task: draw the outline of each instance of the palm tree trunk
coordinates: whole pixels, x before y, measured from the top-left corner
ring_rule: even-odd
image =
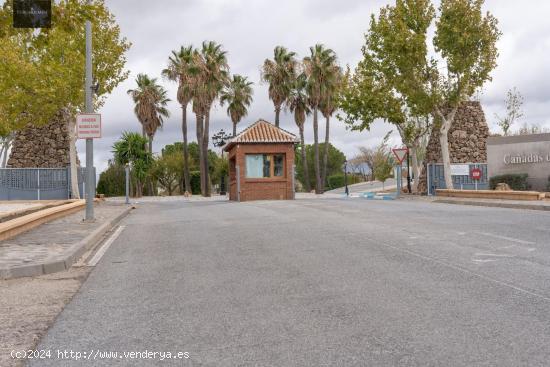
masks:
[[[326,184],[328,160],[329,144],[329,142],[330,116],[327,116],[326,119],[325,143],[324,148],[323,159],[323,163],[321,179],[324,188],[325,183]]]
[[[301,153],[301,154],[303,170],[304,186],[305,191],[309,193],[311,190],[311,188],[309,176],[309,171],[307,161],[306,149],[304,135],[304,128],[302,125],[299,130],[300,130]]]
[[[69,145],[69,157],[71,184],[71,199],[80,199],[80,193],[78,183],[78,172],[76,146],[76,121],[73,117],[69,115],[67,111],[64,111],[66,120],[67,119],[69,135],[70,142]]]
[[[206,112],[204,121],[203,142],[203,158],[205,170],[204,175],[205,180],[204,185],[205,183],[205,195],[203,196],[210,197],[211,195],[211,191],[209,173],[208,151],[209,137],[209,120],[210,106]]]
[[[233,122],[233,137],[235,137],[237,133],[237,123],[235,122]]]
[[[204,162],[202,158],[203,154],[203,126],[202,117],[200,114],[196,114],[196,129],[198,149],[200,175],[201,193],[203,195],[205,194],[204,179]]]
[[[153,185],[153,181],[150,175],[148,175],[146,181],[147,189],[149,197],[150,196],[156,196],[155,191]],[[153,143],[154,135],[150,135],[148,139],[148,150],[152,158],[153,150]]]
[[[190,175],[189,170],[189,156],[188,147],[187,124],[187,105],[182,105],[182,123],[183,145],[183,157],[184,165],[183,169],[185,190],[189,193],[191,193]]]
[[[316,181],[316,186],[315,191],[317,195],[322,193],[321,183],[320,168],[319,150],[318,131],[318,110],[316,106],[314,109],[313,119],[314,139],[314,166]]]
[[[281,106],[275,106],[275,126],[278,127],[279,127],[279,122],[280,116]]]

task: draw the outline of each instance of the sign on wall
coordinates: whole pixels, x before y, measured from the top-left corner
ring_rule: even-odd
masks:
[[[79,114],[76,119],[77,137],[79,139],[92,139],[101,138],[101,114]]]
[[[469,176],[470,174],[470,165],[468,164],[452,164],[451,167],[451,175],[454,176]]]

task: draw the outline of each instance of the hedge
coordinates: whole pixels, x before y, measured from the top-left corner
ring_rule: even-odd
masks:
[[[495,176],[491,177],[489,182],[491,190],[495,190],[499,183],[505,183],[509,185],[512,190],[519,191],[525,191],[529,190],[529,186],[527,180],[529,174],[508,174],[504,175]]]
[[[328,187],[330,190],[342,187],[345,185],[345,178],[343,174],[338,174],[327,177],[327,181]]]

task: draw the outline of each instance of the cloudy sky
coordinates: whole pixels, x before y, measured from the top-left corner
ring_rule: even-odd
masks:
[[[214,40],[222,44],[227,51],[231,72],[248,76],[254,83],[254,101],[247,118],[241,122],[240,129],[260,118],[274,121],[273,107],[268,98],[266,86],[260,83],[260,66],[265,58],[272,57],[274,45],[283,45],[304,57],[313,44],[322,43],[336,51],[342,66],[348,64],[354,67],[360,59],[363,36],[368,27],[370,15],[391,1],[373,0],[167,0],[154,1],[133,0],[106,0],[107,5],[116,16],[124,35],[134,44],[128,54],[127,68],[131,71],[130,78],[116,89],[102,109],[105,136],[95,143],[95,165],[102,171],[111,155],[111,146],[124,130],[140,131],[127,90],[134,87],[135,75],[143,72],[160,79],[160,72],[165,66],[171,50],[190,44],[197,46],[204,40]],[[503,36],[499,43],[500,56],[498,68],[493,72],[494,81],[486,85],[481,98],[488,122],[493,131],[497,131],[494,114],[503,112],[506,91],[516,85],[525,98],[523,122],[550,127],[550,61],[550,22],[546,19],[550,13],[550,2],[538,0],[487,0],[485,8],[499,19]],[[377,122],[369,132],[349,132],[335,118],[332,124],[332,143],[350,157],[356,153],[357,147],[375,145],[392,126]],[[165,145],[182,139],[180,125],[180,107],[173,101],[169,107],[173,115],[165,123],[163,130],[157,133],[154,150],[159,151]],[[217,105],[212,115],[211,132],[231,130],[231,124],[223,108]],[[297,132],[290,114],[282,114],[282,128]],[[161,81],[169,91],[171,98],[175,100],[176,85]],[[308,124],[306,139],[312,140],[311,124]],[[84,162],[84,145],[80,141],[79,151]],[[189,136],[194,138],[195,132],[191,123]],[[395,136],[391,144],[400,144],[399,137]]]

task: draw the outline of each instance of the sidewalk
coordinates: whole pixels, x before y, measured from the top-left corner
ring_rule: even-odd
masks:
[[[455,198],[445,197],[439,198],[435,197],[431,200],[435,203],[466,205],[478,206],[493,207],[517,209],[535,210],[546,211],[550,211],[550,201],[521,201],[511,200],[489,199],[463,198]]]
[[[95,243],[122,217],[128,213],[130,207],[119,203],[103,202],[95,205],[95,213],[96,221],[92,223],[83,222],[83,210],[65,217],[42,225],[34,229],[8,240],[0,242],[0,279],[6,279],[47,274],[68,269],[87,249],[91,245]]]

